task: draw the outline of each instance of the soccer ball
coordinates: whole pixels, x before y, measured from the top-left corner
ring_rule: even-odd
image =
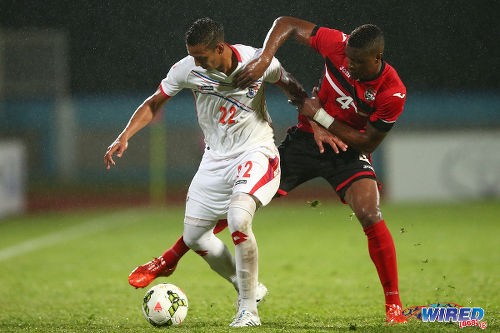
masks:
[[[182,290],[178,287],[172,284],[168,284],[164,283],[153,286],[144,296],[142,309],[145,317],[148,322],[155,326],[175,326],[180,325],[187,315],[188,307],[188,299]]]

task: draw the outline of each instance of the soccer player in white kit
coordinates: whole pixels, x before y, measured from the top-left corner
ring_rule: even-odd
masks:
[[[256,304],[256,290],[258,283],[258,252],[256,240],[252,231],[252,220],[256,209],[269,203],[278,189],[280,178],[279,154],[274,142],[274,136],[265,100],[264,82],[274,83],[281,87],[291,100],[300,100],[307,95],[297,81],[283,69],[275,57],[266,72],[255,84],[245,89],[237,89],[232,86],[233,76],[258,53],[257,49],[243,45],[230,45],[225,43],[222,25],[208,18],[196,20],[186,33],[187,56],[172,66],[155,93],[144,101],[134,113],[124,130],[109,147],[104,158],[107,170],[114,164],[113,154],[120,158],[128,146],[128,139],[149,123],[169,99],[185,88],[192,90],[199,124],[203,132],[206,148],[198,170],[191,183],[187,194],[183,237],[186,244],[195,251],[219,274],[233,284],[238,292],[238,311],[230,327],[261,326]],[[234,258],[223,242],[213,234],[213,230],[217,220],[226,217],[235,248]]]

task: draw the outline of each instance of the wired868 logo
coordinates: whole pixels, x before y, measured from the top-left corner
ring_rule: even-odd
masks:
[[[481,321],[484,317],[484,310],[479,307],[463,307],[454,303],[435,303],[427,306],[416,306],[405,309],[402,314],[409,318],[414,318],[422,321],[423,322],[457,322],[460,328],[471,326],[477,326],[484,330],[487,326],[487,323]]]

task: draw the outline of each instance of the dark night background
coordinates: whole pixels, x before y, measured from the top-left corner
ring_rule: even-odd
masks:
[[[396,68],[409,90],[429,91],[437,89],[459,91],[496,90],[500,88],[499,60],[500,53],[498,40],[500,28],[498,17],[500,5],[497,1],[399,1],[395,0],[379,1],[151,1],[37,1],[1,0],[0,28],[21,28],[64,29],[70,35],[71,93],[89,93],[153,91],[175,61],[185,56],[184,32],[196,18],[208,16],[224,24],[227,42],[260,46],[274,19],[279,16],[289,15],[347,32],[364,23],[375,23],[384,30],[386,38],[386,60]],[[286,68],[291,72],[309,89],[316,83],[321,74],[323,63],[316,53],[289,41],[280,49],[278,56]]]
[[[15,43],[30,42],[31,47],[18,52],[6,44],[0,55],[0,123],[0,140],[16,141],[26,149],[26,188],[29,193],[28,206],[31,210],[41,199],[57,203],[62,199],[56,193],[75,188],[78,200],[87,189],[93,202],[100,195],[126,194],[137,189],[144,198],[150,184],[166,181],[169,196],[177,200],[181,199],[196,169],[203,151],[203,138],[198,126],[192,95],[186,90],[167,105],[162,121],[139,132],[130,142],[129,148],[117,167],[107,172],[104,167],[103,156],[108,146],[124,128],[136,108],[153,92],[175,62],[186,56],[184,35],[189,26],[200,17],[208,16],[224,24],[226,41],[233,44],[239,43],[260,47],[274,20],[280,16],[293,16],[349,33],[360,24],[373,23],[382,27],[386,37],[385,59],[396,69],[407,88],[408,98],[403,112],[390,136],[374,155],[374,165],[383,183],[389,171],[389,153],[383,152],[388,141],[406,137],[413,132],[423,133],[419,138],[443,134],[436,142],[423,148],[422,158],[436,165],[445,152],[432,148],[441,143],[449,151],[445,138],[470,130],[477,136],[490,133],[486,139],[479,139],[458,154],[454,151],[448,153],[463,160],[464,179],[487,179],[474,184],[487,184],[478,193],[500,193],[500,188],[491,191],[492,179],[500,179],[493,155],[487,163],[484,157],[474,161],[470,154],[483,142],[491,151],[500,125],[500,48],[498,40],[500,36],[499,1],[432,0],[312,1],[165,1],[116,1],[0,0],[0,46],[4,36],[15,36]],[[320,55],[290,39],[279,50],[277,56],[285,67],[310,91],[322,75],[324,63]],[[286,134],[286,129],[296,123],[297,113],[278,89],[268,84],[267,101],[275,130],[275,140],[278,145]],[[68,58],[58,57],[60,53],[42,48],[31,36],[58,35],[54,31],[66,33],[67,48]],[[63,70],[62,89],[54,93],[56,67]],[[315,195],[321,189],[331,196],[328,184],[312,182]],[[490,165],[496,170],[490,180],[479,165]],[[448,170],[450,159],[444,159],[443,170]]]

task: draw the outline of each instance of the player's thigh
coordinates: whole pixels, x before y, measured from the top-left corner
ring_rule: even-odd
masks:
[[[277,149],[273,146],[269,147],[263,147],[257,148],[241,156],[238,161],[236,167],[236,177],[234,183],[233,193],[241,192],[250,194],[258,200],[260,204],[267,205],[273,197],[278,189],[280,180],[280,158]]]
[[[341,152],[331,164],[323,164],[321,175],[327,180],[343,202],[347,204],[346,193],[353,183],[361,179],[371,179],[376,183],[376,173],[368,157],[352,149],[349,149],[345,152]]]
[[[204,220],[215,221],[226,216],[229,204],[233,185],[227,178],[227,169],[231,166],[227,161],[214,159],[209,156],[204,156],[201,164],[190,185],[186,201],[186,210],[185,215],[190,217]]]
[[[315,142],[313,134],[302,131],[292,127],[288,132],[286,137],[279,147],[279,151],[281,160],[281,181],[278,193],[282,195],[286,195],[290,191],[301,184],[320,175],[318,167],[319,163],[323,159]]]

